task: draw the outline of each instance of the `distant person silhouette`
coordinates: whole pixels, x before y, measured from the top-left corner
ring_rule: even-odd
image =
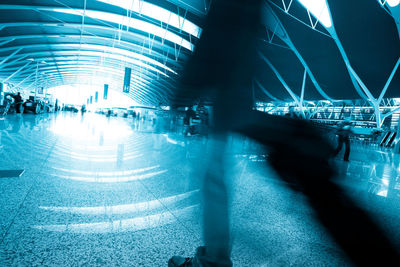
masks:
[[[15,103],[15,109],[17,113],[21,113],[22,110],[23,100],[21,95],[20,92],[17,92],[17,94],[13,96]]]
[[[338,137],[338,145],[334,152],[335,156],[339,154],[339,153],[342,149],[343,145],[345,145],[344,160],[348,162],[349,161],[350,149],[350,135],[352,131],[351,130],[351,120],[348,118],[343,121],[339,123],[336,133]]]

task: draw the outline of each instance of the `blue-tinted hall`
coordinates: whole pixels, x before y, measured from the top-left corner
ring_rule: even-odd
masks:
[[[398,266],[400,261],[400,72],[400,0],[200,0],[0,0],[0,266],[193,266],[197,267],[260,266]]]

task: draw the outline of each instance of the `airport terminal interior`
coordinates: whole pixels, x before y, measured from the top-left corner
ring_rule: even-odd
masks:
[[[122,0],[0,0],[0,266],[230,266],[216,264],[204,265],[188,258],[183,265],[171,265],[171,256],[193,257],[199,246],[210,245],[205,237],[208,205],[218,205],[226,192],[230,258],[233,266],[357,266],[352,253],[321,217],[321,208],[315,206],[306,188],[303,192],[277,170],[273,150],[259,140],[227,126],[251,118],[239,115],[247,99],[251,99],[251,111],[277,120],[264,135],[279,139],[289,162],[287,169],[312,162],[300,156],[314,153],[313,141],[298,141],[299,128],[282,135],[284,125],[303,125],[317,131],[332,150],[327,161],[334,171],[331,179],[347,199],[365,213],[382,236],[386,236],[396,251],[400,251],[400,29],[400,0]],[[254,45],[254,61],[239,67],[227,79],[240,80],[238,71],[248,74],[253,70],[248,87],[242,88],[243,97],[227,97],[227,102],[206,86],[188,97],[177,100],[190,62],[199,54],[203,63],[218,61],[204,47],[213,51],[233,51],[238,47],[246,47],[246,41]],[[224,14],[220,19],[234,20],[229,10],[244,10],[250,2],[259,2],[260,24],[253,41],[243,39],[247,32],[244,22],[233,23],[217,22],[230,30],[218,32],[210,21],[213,14]],[[196,73],[193,83],[200,84],[219,75],[214,67]],[[222,157],[220,147],[218,122],[226,127]],[[245,62],[246,52],[235,51],[238,59],[231,62]],[[222,213],[214,212],[215,221],[226,218]],[[342,217],[335,220],[345,222],[353,218]],[[205,182],[210,175],[217,183]],[[374,241],[365,231],[365,240]],[[223,120],[214,114],[225,114]]]

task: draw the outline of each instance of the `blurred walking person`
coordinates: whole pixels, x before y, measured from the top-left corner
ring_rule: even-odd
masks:
[[[329,162],[334,150],[322,136],[321,131],[306,121],[284,117],[271,116],[265,113],[253,110],[253,96],[250,88],[254,74],[258,35],[261,28],[261,0],[214,0],[206,20],[202,36],[186,66],[180,81],[179,89],[176,95],[176,104],[181,106],[193,103],[202,96],[212,99],[213,113],[208,164],[206,174],[202,182],[203,214],[203,246],[198,247],[194,257],[173,256],[168,262],[168,266],[231,267],[232,263],[230,255],[232,243],[229,223],[228,179],[223,168],[227,136],[233,131],[249,137],[268,148],[269,162],[282,179],[294,190],[302,192],[315,212],[316,216],[327,231],[353,262],[358,265],[377,264],[383,265],[399,261],[399,257],[391,243],[372,221],[367,214],[352,201],[332,179],[335,173]]]

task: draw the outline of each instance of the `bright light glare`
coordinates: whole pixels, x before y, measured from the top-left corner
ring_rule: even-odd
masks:
[[[298,0],[306,9],[310,11],[312,15],[316,18],[327,28],[331,27],[332,26],[332,22],[328,7],[326,1],[327,0]]]
[[[72,213],[76,214],[93,215],[100,215],[104,214],[109,216],[133,213],[153,210],[161,208],[167,206],[173,205],[178,202],[189,198],[200,190],[195,190],[189,192],[155,200],[152,200],[144,202],[129,204],[118,205],[108,206],[86,207],[50,207],[42,206],[38,208],[42,209],[57,212]]]
[[[97,71],[101,73],[109,73],[111,76],[112,74],[116,77],[122,77],[123,73],[123,70],[118,70],[108,67],[104,66],[88,65],[82,64],[78,65],[74,64],[66,65],[68,64],[57,64],[58,70],[56,70],[52,67],[42,68],[43,69],[42,74],[48,74],[56,72],[57,73],[63,74],[72,73],[76,73],[77,70],[81,73],[87,71],[85,72]],[[135,82],[139,81],[143,84],[146,85],[152,82],[132,73],[131,77],[135,80]]]
[[[60,232],[77,233],[85,233],[89,234],[100,233],[113,233],[135,231],[158,227],[176,222],[176,218],[186,218],[192,215],[193,213],[199,205],[193,205],[182,209],[165,212],[147,216],[126,219],[109,221],[92,223],[71,224],[49,225],[36,225],[32,227],[39,230]]]
[[[134,60],[131,59],[136,59],[147,62],[154,65],[158,66],[175,74],[177,74],[175,71],[163,64],[155,60],[141,54],[126,50],[118,48],[108,46],[93,44],[62,44],[58,46],[65,48],[65,47],[70,48],[78,48],[80,55],[96,56],[108,58],[112,58],[117,60],[121,60],[123,62],[127,62],[141,66],[146,68],[153,69],[147,64],[143,63],[141,64]],[[91,51],[82,50],[81,49],[95,50]]]
[[[96,81],[92,81],[92,83],[80,85],[66,85],[54,87],[48,89],[48,93],[53,95],[54,99],[58,99],[59,103],[78,105],[86,104],[86,99],[90,98],[90,96],[94,96],[96,91],[100,92],[99,93],[99,98],[98,102],[88,106],[93,108],[102,107],[125,107],[134,106],[139,104],[121,92],[117,92],[114,87],[110,85],[108,93],[108,99],[106,100],[103,99],[103,90],[104,83],[110,84],[111,80],[106,79],[102,80],[96,77]],[[98,83],[99,79],[101,81]]]
[[[98,162],[115,162],[119,160],[119,158],[118,156],[110,157],[106,156],[102,158],[102,157],[81,156],[77,156],[69,155],[70,158],[79,160],[83,161]],[[137,158],[143,157],[143,154],[138,154],[130,156],[126,156],[124,153],[123,155],[120,159],[125,161]],[[83,135],[81,134],[78,136],[80,137]]]
[[[399,5],[400,1],[400,0],[389,0],[385,1],[387,2],[389,6],[394,7],[398,5]]]
[[[144,1],[134,0],[127,0],[123,1],[119,0],[97,0],[99,1],[113,5],[121,7],[152,18],[162,22],[173,26],[179,29],[180,28],[184,31],[200,39],[201,32],[201,28],[184,18],[178,15],[160,7],[149,3]]]
[[[160,171],[152,172],[144,174],[136,175],[125,176],[115,177],[96,177],[76,176],[54,175],[52,176],[59,178],[60,178],[77,181],[95,183],[117,183],[134,181],[146,179],[160,175],[167,172],[167,170],[162,170]],[[117,158],[112,161],[117,162]],[[140,155],[141,157],[144,155]],[[124,160],[126,160],[125,157]]]
[[[102,116],[95,114],[87,113],[84,118],[90,121],[90,126],[86,121],[82,121],[80,117],[76,117],[76,116],[57,118],[54,122],[49,130],[58,135],[81,140],[99,140],[100,136],[109,140],[112,139],[117,139],[126,137],[132,134],[133,130],[127,125],[113,121],[109,121]],[[116,161],[117,157],[114,159],[90,159],[93,161],[110,161]],[[81,160],[85,159],[84,157],[80,157]]]
[[[382,190],[377,193],[377,195],[384,197],[387,197],[388,191],[387,189],[383,190]]]
[[[194,45],[188,41],[173,33],[167,30],[153,24],[140,20],[116,14],[106,12],[90,10],[86,10],[84,15],[91,18],[102,20],[117,24],[124,25],[124,26],[146,32],[152,34],[161,38],[172,42],[186,48],[192,52],[194,48]],[[70,14],[83,16],[83,12],[79,10],[59,8],[55,8],[51,11]]]

